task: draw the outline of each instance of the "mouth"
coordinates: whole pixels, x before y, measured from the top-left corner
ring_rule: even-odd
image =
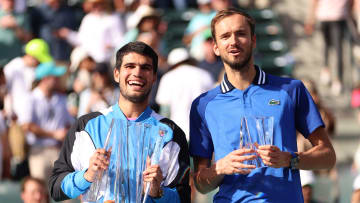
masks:
[[[137,80],[129,80],[127,83],[128,85],[132,87],[141,88],[145,86],[145,83],[141,81]]]
[[[237,56],[241,54],[242,50],[238,49],[233,49],[229,50],[229,53],[232,55]]]

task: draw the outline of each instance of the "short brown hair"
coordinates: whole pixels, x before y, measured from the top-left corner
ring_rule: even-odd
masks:
[[[21,183],[21,192],[24,192],[25,191],[25,187],[27,182],[33,181],[42,186],[43,187],[45,192],[47,192],[46,185],[44,181],[38,178],[33,177],[29,176],[28,176],[24,178]]]
[[[243,11],[235,8],[228,8],[230,9],[223,10],[218,12],[211,22],[211,31],[214,41],[216,41],[215,34],[216,34],[215,29],[215,25],[220,21],[225,18],[233,15],[237,15],[237,14],[245,17],[250,27],[251,32],[251,36],[254,36],[255,32],[255,21],[250,15]]]

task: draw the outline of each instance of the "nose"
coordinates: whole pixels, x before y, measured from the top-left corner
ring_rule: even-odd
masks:
[[[232,34],[229,39],[230,44],[233,45],[238,43],[238,39],[236,35],[234,34]]]
[[[140,66],[136,66],[136,67],[132,69],[132,74],[136,77],[141,77],[141,67]]]

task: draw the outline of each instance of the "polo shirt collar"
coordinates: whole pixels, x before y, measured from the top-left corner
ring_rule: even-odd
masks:
[[[257,85],[264,85],[266,82],[266,75],[264,71],[260,69],[261,68],[255,65],[256,74],[254,79],[252,83],[252,84]],[[226,93],[231,91],[232,90],[236,88],[230,83],[230,82],[227,77],[227,75],[225,72],[223,80],[220,85],[221,91],[222,93]]]

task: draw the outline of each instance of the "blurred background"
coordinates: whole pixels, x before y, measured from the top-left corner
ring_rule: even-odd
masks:
[[[49,202],[46,184],[53,160],[57,158],[58,151],[69,127],[79,116],[108,107],[117,101],[119,91],[112,78],[115,52],[123,45],[134,40],[143,41],[154,48],[160,57],[157,83],[151,94],[151,107],[156,111],[172,119],[188,134],[188,113],[192,100],[203,92],[212,88],[223,79],[223,63],[212,51],[212,40],[210,24],[217,11],[230,7],[236,7],[244,10],[256,19],[257,46],[254,52],[255,61],[265,72],[276,75],[301,79],[312,95],[321,112],[337,154],[337,163],[334,169],[302,174],[303,189],[310,188],[309,202],[330,203],[334,202],[349,203],[355,191],[360,191],[360,184],[354,181],[360,172],[360,49],[359,25],[360,21],[360,0],[146,0],[0,0],[0,176],[0,202],[28,202],[35,198],[37,202]],[[206,195],[197,194],[193,186],[192,199],[194,203],[212,202],[212,197],[216,191]],[[201,74],[196,78],[198,90],[186,87],[187,76]],[[298,150],[306,150],[308,143],[299,135]],[[40,102],[45,102],[49,110],[44,113],[36,110]],[[51,102],[39,97],[39,90],[50,93]],[[32,180],[35,188],[26,188]],[[54,155],[46,158],[49,149]],[[47,135],[47,140],[42,139],[40,135]],[[79,199],[66,202],[80,202]],[[50,67],[46,72],[43,66]],[[23,179],[30,176],[36,179]],[[61,112],[54,111],[56,106]]]

